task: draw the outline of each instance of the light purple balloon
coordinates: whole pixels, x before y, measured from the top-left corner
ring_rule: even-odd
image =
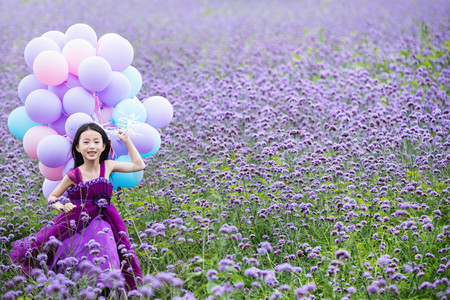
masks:
[[[68,162],[65,165],[63,169],[63,175],[64,177],[67,173],[68,172],[74,167],[74,159],[72,158],[70,158]]]
[[[59,31],[53,30],[49,31],[48,31],[43,34],[42,37],[46,37],[49,38],[57,43],[61,50],[62,50],[65,44],[65,34]]]
[[[52,91],[54,93],[62,100],[66,92],[71,88],[79,86],[82,86],[77,76],[73,75],[74,74],[69,73],[68,78],[66,81],[59,85],[55,86],[48,86],[48,90]]]
[[[60,135],[50,135],[43,138],[39,143],[37,149],[37,155],[40,162],[46,166],[50,168],[55,168],[59,167],[63,165],[68,161],[70,157],[71,147],[71,142],[66,138]]]
[[[68,117],[66,115],[62,114],[61,114],[60,118],[57,120],[47,125],[57,131],[57,133],[61,135],[65,135],[66,133],[65,128],[65,124],[67,120]]]
[[[89,57],[83,60],[79,66],[78,73],[78,77],[81,83],[86,89],[90,91],[97,92],[101,91],[107,87],[110,82],[112,74],[111,66],[109,64],[105,59],[101,57],[93,56],[94,57]]]
[[[127,148],[120,139],[116,138],[112,138],[111,141],[111,145],[114,151],[116,156],[126,155],[128,154],[128,150]]]
[[[48,86],[40,82],[34,74],[30,74],[23,78],[20,82],[18,86],[18,93],[19,97],[22,101],[24,104],[28,95],[33,91],[37,89],[46,89],[47,87]]]
[[[93,122],[93,119],[88,115],[84,113],[73,113],[75,114],[70,115],[67,120],[65,124],[65,126],[66,134],[73,140],[77,130],[80,127],[84,124],[88,123]]]
[[[169,124],[173,117],[173,108],[170,102],[166,98],[159,96],[155,96],[145,99],[143,103],[147,112],[147,117],[145,122],[153,127],[157,129],[161,128]]]
[[[110,64],[113,71],[122,71],[129,67],[133,59],[134,55],[134,51],[132,46],[130,42],[124,38],[117,35],[106,38],[99,44],[97,51],[97,56],[105,58]]]
[[[92,93],[88,91],[82,87],[74,87],[67,91],[64,96],[63,101],[63,107],[65,112],[70,115],[76,113],[81,112],[90,115],[94,114],[95,104],[95,99]]]
[[[65,34],[65,41],[66,43],[71,40],[76,39],[82,39],[86,40],[90,43],[91,43],[93,47],[96,47],[97,41],[97,37],[96,33],[93,28],[86,24],[80,23],[78,23],[73,25],[68,28]]]
[[[55,94],[50,91],[46,89],[37,89],[29,94],[25,102],[25,108],[28,116],[32,120],[38,123],[43,124],[51,123],[59,119],[62,111],[62,105],[60,99]]]
[[[144,154],[150,152],[155,146],[158,140],[159,132],[154,128],[148,124],[144,123],[137,123],[131,127],[130,134],[130,138],[133,143],[140,154]]]
[[[98,97],[101,102],[106,105],[114,107],[121,101],[128,98],[128,96],[130,93],[130,83],[126,76],[119,72],[113,71],[111,75],[111,79],[109,85],[103,90],[98,93]]]
[[[46,179],[45,179],[43,183],[42,190],[45,198],[48,199],[51,194],[59,184],[62,181],[53,181]]]
[[[52,50],[61,53],[61,50],[59,46],[56,42],[51,39],[47,37],[39,37],[32,39],[26,46],[24,52],[24,57],[27,65],[32,69],[33,69],[33,64],[36,57],[42,52],[46,50]]]

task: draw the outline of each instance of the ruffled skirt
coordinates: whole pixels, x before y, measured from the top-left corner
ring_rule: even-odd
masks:
[[[90,222],[88,226],[71,236],[63,240],[61,246],[59,246],[54,255],[53,260],[49,265],[50,269],[58,273],[63,273],[75,263],[78,262],[80,266],[79,270],[81,274],[87,274],[89,278],[93,278],[95,273],[102,273],[109,270],[120,270],[120,260],[117,249],[117,245],[112,231],[111,225],[105,220],[103,215],[99,215]]]
[[[21,266],[24,275],[29,275],[32,268],[37,267],[38,262],[44,263],[55,272],[62,273],[70,268],[79,276],[86,274],[91,277],[96,273],[99,274],[97,282],[104,282],[101,275],[103,271],[119,269],[125,281],[121,285],[125,284],[126,291],[136,288],[137,283],[141,282],[143,277],[138,258],[131,246],[125,224],[114,205],[112,204],[100,211],[98,207],[89,200],[81,205],[74,203],[78,206],[67,214],[61,213],[53,219],[34,236],[29,236],[13,242],[10,256],[13,263]],[[45,254],[44,258],[40,258],[39,254]],[[108,282],[108,287],[110,287],[109,283],[118,284],[113,282]]]

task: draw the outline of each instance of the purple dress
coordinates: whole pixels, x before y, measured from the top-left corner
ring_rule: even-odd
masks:
[[[85,260],[91,262],[95,267],[96,272],[101,273],[106,270],[120,269],[125,279],[126,289],[131,290],[135,288],[138,283],[142,282],[142,274],[139,261],[134,250],[131,248],[125,224],[114,205],[110,203],[113,186],[104,176],[105,172],[104,160],[100,164],[100,177],[83,183],[82,175],[77,167],[66,174],[76,184],[67,190],[68,199],[77,207],[68,213],[61,213],[52,220],[35,235],[13,242],[10,257],[14,263],[22,266],[22,270],[25,275],[29,275],[30,271],[38,264],[37,257],[40,253],[45,253],[47,257],[46,262],[49,268],[57,272],[64,272],[68,266],[92,276],[93,268],[86,268]],[[74,257],[78,260],[71,259],[63,260],[68,257]],[[98,281],[102,281],[100,276]]]

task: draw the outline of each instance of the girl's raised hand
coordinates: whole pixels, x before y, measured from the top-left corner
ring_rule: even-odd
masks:
[[[123,142],[127,141],[129,139],[129,135],[125,129],[119,129],[118,132],[118,138]]]

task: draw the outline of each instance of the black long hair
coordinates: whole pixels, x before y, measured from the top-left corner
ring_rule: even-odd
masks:
[[[82,125],[77,131],[73,140],[72,147],[72,154],[74,161],[74,169],[80,166],[85,162],[80,152],[78,152],[76,148],[79,143],[80,136],[84,131],[91,130],[97,131],[102,136],[102,140],[105,145],[105,149],[100,156],[100,162],[107,160],[111,147],[111,143],[106,133],[102,127],[95,123],[88,123]]]

